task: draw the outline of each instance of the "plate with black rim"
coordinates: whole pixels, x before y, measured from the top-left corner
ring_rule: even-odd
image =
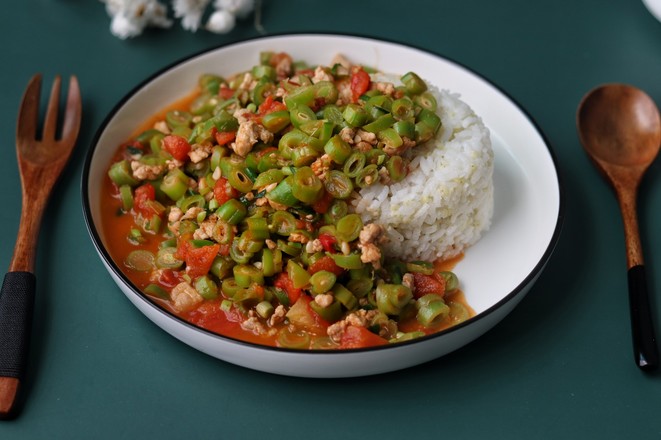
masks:
[[[490,329],[507,315],[524,297],[536,281],[551,256],[559,238],[563,215],[562,192],[554,154],[537,125],[524,109],[499,88],[471,69],[437,54],[398,43],[366,37],[334,34],[287,34],[253,39],[215,48],[193,55],[165,68],[146,79],[120,100],[99,128],[85,161],[82,180],[83,211],[90,236],[105,267],[122,292],[147,318],[180,341],[221,360],[253,369],[278,374],[305,377],[351,377],[377,374],[407,368],[445,355],[469,343]],[[303,60],[309,64],[328,64],[335,54],[341,53],[353,62],[373,67],[386,73],[403,74],[402,69],[415,72],[435,86],[458,94],[482,119],[491,132],[495,160],[494,171],[494,212],[491,227],[476,244],[469,248],[455,268],[467,301],[476,313],[473,318],[441,332],[411,341],[371,348],[360,349],[303,351],[252,344],[210,332],[187,323],[145,297],[123,272],[120,264],[111,258],[101,227],[100,193],[107,169],[117,149],[136,129],[135,123],[190,94],[202,73],[213,72],[227,76],[250,68],[264,51],[288,52],[295,60]]]

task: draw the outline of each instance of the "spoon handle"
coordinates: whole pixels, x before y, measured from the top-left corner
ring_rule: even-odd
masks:
[[[639,368],[646,371],[656,370],[659,363],[659,358],[651,311],[647,289],[647,285],[644,265],[640,264],[632,267],[628,271],[628,282],[631,322],[632,326],[633,347],[635,360]]]

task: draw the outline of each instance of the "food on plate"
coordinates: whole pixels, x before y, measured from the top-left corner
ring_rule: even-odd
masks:
[[[362,348],[404,341],[430,334],[464,321],[474,314],[464,299],[452,265],[489,225],[493,206],[493,157],[487,128],[458,97],[435,89],[412,71],[395,78],[338,57],[328,66],[308,66],[285,53],[265,52],[251,69],[225,78],[215,74],[202,74],[194,95],[153,116],[133,138],[121,145],[109,170],[103,193],[103,229],[110,252],[127,276],[144,293],[180,318],[213,332],[250,342],[296,349]]]

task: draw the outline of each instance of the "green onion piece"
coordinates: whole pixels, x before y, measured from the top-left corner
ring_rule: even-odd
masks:
[[[294,288],[302,288],[308,285],[310,279],[310,275],[302,266],[297,263],[291,258],[287,263],[287,274],[293,284]]]
[[[394,182],[399,182],[405,178],[407,174],[407,168],[406,163],[400,155],[395,155],[390,157],[386,163],[386,169],[388,172],[390,179]]]
[[[304,203],[311,204],[318,200],[322,196],[323,185],[320,179],[316,175],[310,167],[306,166],[301,166],[293,176],[292,189],[292,193],[295,198]]]
[[[415,116],[414,102],[409,98],[405,97],[396,100],[393,102],[391,111],[393,116],[398,120],[409,120]]]
[[[344,173],[338,170],[331,170],[327,175],[327,177],[324,183],[326,191],[333,196],[334,199],[348,199],[352,194],[354,187],[352,180]]]
[[[269,277],[275,275],[276,271],[275,260],[274,261],[273,251],[265,247],[262,251],[262,256],[261,260],[262,264],[262,271],[265,276]]]
[[[363,188],[368,187],[378,182],[379,178],[377,165],[371,164],[362,169],[355,178],[355,183],[357,187]]]
[[[293,177],[289,176],[283,180],[271,191],[267,193],[266,198],[274,202],[290,207],[294,206],[298,203],[298,199],[293,195],[292,189],[293,181]]]
[[[166,113],[165,120],[167,124],[171,130],[177,127],[189,127],[192,122],[192,114],[185,111],[174,110]]]
[[[145,272],[153,270],[156,267],[154,254],[150,251],[139,249],[130,252],[127,256],[124,262],[125,266],[136,271]]]
[[[228,199],[216,212],[216,213],[220,219],[232,225],[238,225],[245,217],[247,213],[247,208],[241,202],[236,199]]]
[[[403,140],[394,128],[387,128],[387,129],[380,131],[377,135],[378,140],[384,143],[388,147],[393,149],[397,149],[403,145]]]
[[[128,185],[121,185],[119,188],[119,193],[122,204],[122,208],[126,213],[132,209],[134,200],[131,187]]]
[[[404,306],[409,303],[413,297],[411,290],[408,287],[401,284],[387,284],[383,283],[376,286],[376,299],[378,310],[387,315],[399,315]]]
[[[171,200],[176,201],[183,197],[188,189],[188,176],[179,168],[174,168],[165,175],[160,185],[160,190],[168,196]]]
[[[423,123],[427,125],[431,128],[434,135],[436,134],[441,125],[441,120],[439,116],[434,112],[426,109],[422,109],[418,115],[417,118],[418,123]]]
[[[328,210],[324,215],[324,220],[327,225],[331,225],[336,224],[337,221],[348,213],[348,207],[347,203],[343,200],[337,200],[337,199],[333,201]]]
[[[313,103],[315,97],[316,91],[312,86],[302,86],[295,89],[288,94],[285,99],[285,103],[287,107],[291,109],[297,105],[309,105]]]
[[[241,264],[245,264],[249,263],[254,254],[246,251],[245,248],[241,248],[239,245],[239,240],[233,240],[230,246],[230,256],[236,263]]]
[[[160,286],[156,284],[148,284],[144,289],[144,293],[153,297],[165,300],[170,300],[170,295],[168,291],[164,289]]]
[[[341,284],[335,284],[332,289],[332,293],[336,300],[340,302],[347,310],[352,310],[356,308],[359,302],[353,292],[346,287]]]
[[[307,331],[301,330],[289,329],[289,327],[284,327],[278,332],[277,341],[278,346],[285,348],[296,349],[307,349],[310,345],[310,335]]]
[[[376,133],[380,132],[386,129],[391,127],[396,121],[394,117],[390,114],[386,114],[379,117],[373,121],[363,126],[362,129],[369,132]]]
[[[278,183],[283,180],[285,176],[283,172],[279,169],[269,169],[262,172],[258,175],[253,184],[253,189],[259,189],[265,187],[274,183]]]
[[[406,263],[406,271],[412,273],[421,273],[427,275],[431,275],[434,273],[434,269],[433,264],[423,261],[415,261]]]
[[[361,217],[357,214],[352,213],[345,216],[338,221],[336,225],[336,238],[341,241],[350,242],[355,240],[358,238],[359,234],[363,227],[363,223]]]
[[[236,283],[236,281],[232,276],[223,280],[221,284],[221,290],[224,295],[229,298],[233,298],[238,293],[245,289],[241,287]]]
[[[332,104],[336,102],[338,98],[339,93],[335,85],[332,81],[319,81],[312,86],[314,93],[314,98],[317,100],[322,100],[326,104]]]
[[[261,301],[255,306],[255,310],[257,314],[261,317],[265,319],[268,319],[274,312],[274,308],[272,304],[268,301]]]
[[[218,94],[220,86],[220,84],[224,82],[223,78],[217,75],[213,74],[203,74],[199,77],[198,82],[200,88],[206,91],[211,94]]]
[[[109,177],[115,184],[120,186],[122,185],[137,186],[140,182],[139,180],[135,179],[132,175],[130,167],[128,160],[123,160],[113,164],[110,168],[108,172]]]
[[[445,319],[450,314],[450,309],[439,295],[431,293],[423,296],[417,300],[418,311],[416,317],[421,324],[427,327],[431,326]]]
[[[232,226],[229,222],[219,219],[215,224],[212,229],[212,233],[211,235],[214,240],[215,241],[220,244],[230,244],[234,238],[235,234]]]
[[[364,108],[354,103],[349,103],[345,108],[343,112],[343,117],[347,124],[353,127],[359,127],[365,124],[369,120],[369,115]]]
[[[343,170],[345,174],[349,177],[354,178],[360,173],[365,165],[366,159],[365,155],[363,153],[356,151],[350,155],[344,163]]]
[[[259,240],[264,240],[270,237],[268,228],[267,219],[262,217],[250,217],[245,220],[248,228],[247,230],[251,233],[253,238]]]
[[[259,285],[264,285],[264,276],[261,270],[252,265],[244,264],[240,264],[233,267],[234,278],[238,286],[246,288],[250,286],[251,284],[256,283]]]
[[[329,104],[324,107],[322,114],[322,118],[336,125],[341,125],[345,122],[342,113],[342,112],[338,106],[331,104]]]
[[[415,103],[421,107],[430,111],[435,112],[437,109],[437,101],[433,94],[429,92],[425,92],[415,97],[414,98]]]
[[[361,269],[364,265],[359,254],[355,253],[351,253],[347,255],[339,254],[330,254],[334,261],[336,265],[342,268],[347,269]]]
[[[372,289],[374,284],[371,278],[359,278],[349,280],[346,284],[346,288],[354,295],[359,298],[365,297]]]
[[[244,169],[233,168],[225,176],[232,187],[243,193],[246,193],[253,189],[253,182],[248,175]]]
[[[286,110],[272,112],[267,114],[262,117],[262,125],[268,130],[273,133],[277,133],[282,130],[290,124],[290,113]]]
[[[294,216],[290,213],[286,211],[275,211],[270,218],[270,228],[273,233],[284,236],[289,236],[296,228],[296,220]]]
[[[290,119],[292,124],[296,128],[300,129],[302,124],[312,121],[316,121],[317,119],[316,115],[307,105],[299,104],[290,108]]]
[[[223,280],[234,274],[232,270],[236,263],[230,258],[225,256],[217,256],[214,260],[209,271],[219,279]]]
[[[311,291],[315,294],[322,294],[327,292],[332,289],[336,282],[337,278],[335,274],[331,272],[323,270],[321,270],[311,275],[309,279],[309,283],[311,286]]]
[[[452,293],[458,289],[459,285],[459,281],[457,276],[454,272],[448,271],[442,271],[439,273],[445,280],[445,293]]]
[[[259,65],[253,66],[251,73],[254,78],[259,79],[264,78],[273,82],[276,78],[276,73],[275,68],[267,64],[261,64]]]
[[[176,257],[177,247],[166,247],[158,250],[156,257],[156,266],[159,268],[163,268],[176,269],[181,267],[184,262]]]
[[[326,307],[323,307],[319,304],[312,300],[309,304],[310,308],[320,316],[326,321],[330,323],[334,323],[341,319],[342,315],[342,309],[341,305],[338,301],[334,301]]]
[[[214,299],[218,297],[218,287],[215,281],[213,281],[208,275],[203,275],[195,280],[195,288],[198,293],[205,299],[210,300]]]
[[[328,140],[324,147],[324,152],[329,155],[334,162],[341,165],[349,158],[352,153],[352,149],[350,145],[345,141],[341,139],[340,135],[335,135]]]
[[[449,314],[452,319],[452,323],[456,324],[460,323],[470,318],[470,313],[466,306],[458,302],[454,301],[449,301],[447,306],[451,309]]]
[[[411,94],[416,95],[423,93],[427,90],[427,85],[418,75],[413,72],[409,72],[401,77],[401,80],[404,85],[407,92]]]
[[[412,140],[416,138],[415,124],[409,120],[401,120],[394,123],[393,128],[400,137],[405,137]]]
[[[278,302],[284,306],[287,307],[290,305],[290,301],[288,296],[286,292],[281,289],[277,288],[273,288],[272,291]]]
[[[296,167],[301,167],[309,165],[313,163],[320,155],[318,151],[309,145],[302,145],[292,151],[292,157],[291,155],[292,164]]]

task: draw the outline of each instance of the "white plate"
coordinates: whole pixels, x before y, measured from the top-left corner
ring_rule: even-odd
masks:
[[[116,106],[99,130],[85,163],[82,186],[84,211],[90,235],[109,273],[132,303],[161,328],[190,346],[223,360],[250,368],[280,374],[309,377],[345,377],[375,374],[409,367],[444,355],[470,342],[491,328],[511,311],[533,285],[549,258],[558,239],[562,216],[560,187],[553,156],[548,145],[533,122],[520,107],[492,84],[468,69],[437,55],[399,44],[366,38],[340,35],[300,34],[255,39],[219,48],[191,57],[163,70],[137,87]],[[305,352],[253,345],[214,334],[184,322],[146,299],[122,273],[110,257],[99,229],[100,220],[99,197],[102,179],[118,145],[129,137],[138,123],[157,110],[190,93],[201,73],[212,72],[228,75],[247,69],[257,62],[259,53],[266,50],[287,52],[297,59],[313,64],[328,64],[335,53],[341,53],[354,62],[372,66],[385,72],[400,74],[411,69],[438,87],[455,92],[480,115],[492,133],[495,155],[495,212],[491,228],[478,243],[468,250],[456,269],[468,302],[477,311],[477,316],[454,328],[416,341],[383,347],[356,350]]]
[[[645,5],[648,10],[657,20],[661,21],[661,0],[643,0],[644,5]]]

